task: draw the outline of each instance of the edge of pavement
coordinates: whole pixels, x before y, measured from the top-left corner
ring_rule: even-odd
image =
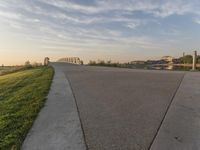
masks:
[[[180,86],[177,91],[167,112],[163,122],[150,148],[148,149],[153,150],[195,150],[200,149],[200,94],[200,73],[198,72],[190,72],[186,73]]]
[[[86,150],[86,146],[84,140],[83,132],[82,130],[78,112],[76,104],[69,82],[62,71],[57,67],[55,65],[51,64],[55,68],[55,72],[51,87],[46,101],[44,106],[39,113],[32,127],[26,137],[24,141],[22,146],[22,150],[47,150],[51,149],[62,150]]]

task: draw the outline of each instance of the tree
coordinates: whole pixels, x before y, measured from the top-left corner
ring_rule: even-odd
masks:
[[[187,64],[191,64],[193,60],[193,59],[192,55],[186,55],[184,56],[179,58],[180,62],[180,63]]]
[[[31,65],[34,67],[42,66],[42,63],[39,63],[35,62]]]
[[[30,66],[30,61],[26,61],[25,64],[25,66]]]
[[[99,60],[98,63],[100,66],[104,66],[105,65],[105,61],[103,60]]]
[[[96,65],[96,61],[94,61],[90,60],[88,64],[91,65]]]
[[[107,64],[111,64],[111,60],[109,60],[108,59]]]
[[[27,68],[31,68],[32,66],[30,63],[30,61],[26,61],[25,64],[26,69]]]
[[[200,63],[200,55],[198,55],[197,58],[197,63]]]
[[[83,65],[83,61],[81,59],[80,64]]]

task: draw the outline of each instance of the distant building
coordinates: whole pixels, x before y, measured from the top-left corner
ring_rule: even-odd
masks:
[[[178,59],[175,58],[171,56],[164,56],[160,59],[165,61],[166,61],[166,62],[171,64],[178,63]]]
[[[81,61],[79,57],[64,57],[66,58],[62,58],[57,61],[59,62],[63,62],[75,64],[83,64],[83,63],[82,59]]]
[[[180,61],[180,59],[176,58],[173,59],[173,64],[178,64]]]
[[[145,61],[137,60],[135,61],[131,61],[130,64],[145,64]]]
[[[168,63],[164,60],[148,60],[145,62],[149,65],[154,65],[161,64],[165,64]]]
[[[173,62],[173,59],[175,59],[171,56],[164,56],[160,59],[165,61],[168,62]]]

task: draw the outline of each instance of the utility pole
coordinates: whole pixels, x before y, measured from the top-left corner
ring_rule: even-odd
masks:
[[[195,71],[196,69],[196,63],[197,55],[197,51],[193,51],[193,61],[192,70]]]
[[[185,52],[183,52],[183,62],[185,68]]]

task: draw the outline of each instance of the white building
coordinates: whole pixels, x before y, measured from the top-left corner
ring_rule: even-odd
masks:
[[[163,56],[161,60],[163,60],[167,62],[173,62],[174,58],[171,56]]]

